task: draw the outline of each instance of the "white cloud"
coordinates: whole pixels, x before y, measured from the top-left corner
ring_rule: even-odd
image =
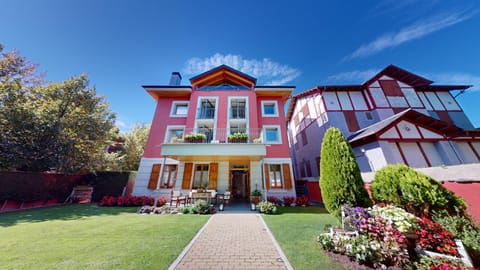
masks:
[[[240,55],[227,54],[227,55],[216,53],[215,55],[203,59],[195,57],[188,60],[183,69],[183,73],[193,75],[197,75],[220,65],[224,64],[256,78],[261,84],[272,85],[281,85],[289,82],[298,77],[302,73],[297,69],[273,61],[267,58],[261,60],[253,59],[245,59]]]
[[[463,85],[474,85],[467,91],[480,91],[480,76],[470,74],[466,73],[451,72],[447,72],[443,73],[431,73],[424,76],[434,81],[434,84],[442,84]]]
[[[349,83],[360,84],[370,79],[380,71],[378,70],[373,69],[370,69],[366,70],[357,70],[345,72],[343,72],[331,75],[327,77],[327,81],[341,83]]]
[[[449,14],[439,14],[417,22],[401,29],[397,32],[390,33],[379,37],[371,42],[361,46],[349,55],[343,58],[343,60],[349,60],[351,59],[369,56],[377,53],[385,49],[398,46],[404,43],[412,40],[419,39],[427,35],[453,25],[457,24],[470,18],[478,12],[474,11],[469,13],[461,12],[453,12]]]

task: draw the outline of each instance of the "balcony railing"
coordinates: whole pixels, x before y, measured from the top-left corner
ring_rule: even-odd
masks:
[[[186,129],[184,132],[183,137],[177,137],[167,138],[166,143],[218,143],[222,144],[253,143],[263,143],[264,140],[262,130],[261,128],[236,129],[214,128],[199,128],[195,129]]]

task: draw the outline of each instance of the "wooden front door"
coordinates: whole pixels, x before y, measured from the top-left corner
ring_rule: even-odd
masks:
[[[242,164],[239,165],[235,164],[231,164],[230,168],[229,189],[234,199],[245,200],[249,200],[250,188],[250,184],[249,169],[248,165]]]

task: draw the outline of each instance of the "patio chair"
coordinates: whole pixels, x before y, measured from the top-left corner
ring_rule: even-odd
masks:
[[[225,204],[229,205],[231,201],[231,193],[230,191],[226,191],[223,196],[223,200],[225,203]]]
[[[211,197],[210,195],[210,201],[213,201],[211,202],[215,201],[216,204],[216,197],[217,191],[212,189],[207,189],[206,191],[210,193]]]
[[[177,208],[181,203],[182,202],[183,202],[185,206],[186,202],[186,196],[182,195],[180,191],[178,191],[172,190],[171,195],[170,205],[171,207],[174,201]]]

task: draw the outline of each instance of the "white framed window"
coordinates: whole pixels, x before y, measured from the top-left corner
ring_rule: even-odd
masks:
[[[268,144],[268,143],[277,144],[281,144],[282,142],[281,137],[281,133],[280,126],[276,125],[271,125],[267,126],[263,126],[264,142]]]
[[[203,188],[207,188],[209,185],[209,164],[195,164],[194,176],[193,180],[193,184],[192,188],[194,189]]]
[[[188,109],[189,103],[188,101],[173,101],[172,104],[170,115],[170,117],[186,117],[188,113]]]
[[[262,116],[265,117],[278,117],[278,106],[277,101],[272,101],[264,100],[266,101],[261,101],[262,109]]]
[[[179,141],[183,139],[184,134],[185,126],[167,126],[164,143],[174,143]]]
[[[283,188],[283,184],[282,169],[280,164],[269,164],[268,167],[269,172],[270,188]]]
[[[175,184],[175,180],[177,173],[177,165],[170,165],[166,164],[168,165],[164,165],[163,175],[162,176],[161,183],[161,187],[168,188],[173,188],[174,182]]]

